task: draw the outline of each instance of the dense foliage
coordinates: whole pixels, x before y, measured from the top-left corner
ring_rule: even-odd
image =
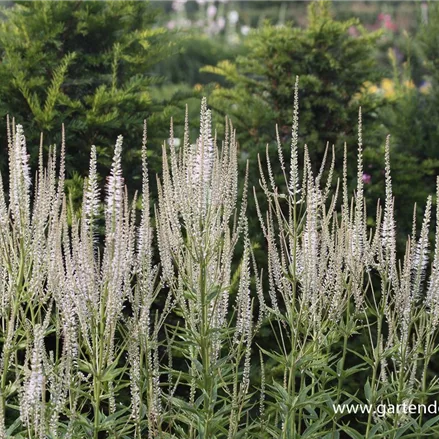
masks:
[[[0,25],[0,49],[2,53],[0,67],[0,117],[4,120],[7,113],[18,121],[33,135],[28,139],[32,163],[36,163],[40,132],[44,132],[45,144],[60,144],[61,124],[65,125],[68,146],[67,159],[70,178],[75,171],[80,174],[87,166],[90,145],[95,144],[100,156],[100,163],[109,166],[111,162],[111,142],[120,133],[124,131],[127,143],[133,146],[124,160],[139,170],[137,148],[144,118],[151,118],[151,140],[156,133],[162,140],[167,130],[169,116],[165,114],[166,124],[161,124],[157,118],[163,117],[163,105],[153,101],[150,94],[151,86],[161,79],[150,73],[156,64],[171,54],[172,44],[164,28],[155,27],[157,12],[148,2],[128,1],[77,1],[65,2],[39,1],[18,2],[11,7],[3,7]],[[5,146],[5,133],[2,129],[1,143]],[[0,163],[4,170],[5,162],[3,158]]]
[[[397,198],[397,213],[406,220],[400,224],[401,232],[407,235],[411,232],[409,219],[412,214],[412,206],[414,202],[419,202],[435,189],[436,176],[439,172],[439,133],[437,121],[439,120],[439,50],[438,41],[439,17],[439,6],[435,3],[430,3],[428,7],[428,15],[424,20],[420,19],[419,27],[413,36],[406,35],[402,44],[404,56],[400,61],[394,59],[395,55],[391,52],[394,65],[393,84],[394,92],[389,107],[380,113],[380,117],[387,130],[392,136],[392,142],[394,146],[394,168],[397,172],[395,176],[395,194]],[[374,177],[376,181],[378,167],[374,165]],[[418,220],[421,214],[418,208]]]
[[[375,81],[381,78],[381,72],[377,70],[374,58],[374,47],[380,34],[367,32],[355,18],[343,22],[333,19],[329,2],[314,2],[309,6],[307,28],[301,28],[289,24],[281,27],[268,24],[252,31],[245,43],[247,53],[237,57],[236,62],[222,61],[217,66],[204,67],[204,71],[218,74],[226,79],[229,86],[216,89],[211,93],[210,102],[215,109],[231,116],[240,132],[239,138],[244,149],[254,157],[254,150],[272,141],[274,135],[273,122],[277,124],[282,141],[292,138],[290,126],[284,122],[292,120],[292,104],[296,74],[300,76],[303,107],[301,117],[303,124],[300,135],[310,144],[310,156],[317,163],[322,159],[326,144],[334,145],[342,152],[344,140],[350,144],[355,135],[352,129],[351,122],[361,104],[365,117],[364,126],[369,128],[378,100],[372,96],[360,94],[366,81]],[[358,36],[350,35],[349,30],[355,27]],[[350,151],[350,155],[355,156],[355,151]]]

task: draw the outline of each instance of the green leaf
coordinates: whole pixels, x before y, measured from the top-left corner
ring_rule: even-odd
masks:
[[[345,425],[341,427],[342,431],[343,431],[348,434],[351,439],[364,439],[364,436],[352,428],[346,425]]]
[[[371,386],[369,380],[368,378],[364,386],[364,391],[366,400],[370,403],[372,403],[372,391]]]
[[[439,422],[439,415],[436,416],[426,421],[421,427],[422,431],[430,429],[432,427]]]

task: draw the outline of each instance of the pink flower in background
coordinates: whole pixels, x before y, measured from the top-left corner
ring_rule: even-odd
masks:
[[[371,182],[371,175],[366,173],[363,173],[362,178],[363,183],[366,184],[370,184]]]
[[[217,21],[217,25],[220,31],[221,30],[225,28],[226,21],[224,17],[220,16],[221,17],[218,17]]]
[[[350,26],[348,30],[348,33],[349,35],[354,37],[359,36],[359,33],[356,27],[354,26]]]
[[[207,9],[207,14],[209,18],[213,18],[215,15],[217,11],[217,8],[213,5],[209,5],[209,7]]]
[[[380,13],[378,16],[378,22],[385,28],[389,30],[394,31],[397,29],[397,25],[393,22],[390,14],[386,14]]]

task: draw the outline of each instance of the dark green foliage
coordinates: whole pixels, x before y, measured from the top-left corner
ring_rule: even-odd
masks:
[[[167,76],[169,80],[172,84],[180,84],[181,88],[185,85],[193,86],[197,84],[205,84],[211,81],[219,79],[217,75],[212,75],[200,72],[200,68],[208,64],[215,63],[220,60],[229,59],[233,59],[244,51],[242,45],[228,45],[223,35],[219,35],[214,38],[193,31],[187,32],[180,30],[177,32],[180,45],[180,52],[172,57],[166,59],[157,66],[157,70],[160,75]],[[199,99],[195,100],[198,104]]]
[[[289,25],[280,27],[267,24],[252,32],[246,43],[247,54],[238,57],[234,63],[226,62],[204,68],[208,72],[216,73],[226,78],[233,87],[214,90],[209,104],[221,111],[230,115],[235,122],[243,148],[253,152],[257,145],[265,148],[265,143],[271,142],[274,136],[273,121],[279,124],[281,140],[289,140],[291,131],[293,94],[296,75],[300,76],[301,128],[300,137],[307,139],[312,160],[318,164],[321,159],[326,143],[333,144],[342,152],[344,140],[348,142],[349,150],[355,151],[355,127],[352,122],[356,120],[359,106],[363,105],[364,123],[366,132],[375,116],[373,111],[378,102],[370,97],[357,98],[365,81],[374,81],[380,78],[372,53],[380,33],[367,33],[355,18],[341,23],[333,19],[328,2],[314,2],[309,7],[307,28],[303,29]],[[349,30],[354,26],[360,34],[357,38],[349,35]]]
[[[421,94],[416,90],[411,90],[392,104],[392,108],[382,112],[382,118],[387,130],[391,135],[391,157],[394,174],[393,180],[394,184],[395,208],[400,236],[399,251],[404,251],[403,237],[407,237],[411,233],[414,203],[418,204],[417,216],[418,224],[422,219],[422,210],[426,197],[435,191],[436,176],[439,171],[439,156],[435,139],[439,140],[437,128],[434,121],[438,118],[429,119],[437,110],[432,108],[431,98]],[[378,158],[380,153],[376,151],[368,151],[365,158],[369,167],[368,172],[371,176],[372,184],[366,187],[365,195],[373,200],[377,198],[384,184],[383,168]]]
[[[385,126],[387,132],[391,134],[392,165],[394,170],[394,193],[396,201],[395,207],[399,222],[401,237],[410,234],[414,203],[423,204],[428,194],[435,193],[436,177],[439,173],[439,130],[438,126],[439,112],[439,6],[431,1],[428,5],[428,21],[422,20],[422,16],[418,17],[419,24],[418,31],[414,36],[406,35],[406,40],[402,46],[404,57],[399,64],[394,65],[394,81],[398,97],[386,108],[379,112],[379,117]],[[383,184],[379,174],[380,170],[373,164],[371,172],[373,182]],[[414,88],[405,88],[401,85],[407,77],[413,78]],[[417,220],[421,222],[422,214],[418,206]],[[371,187],[367,196],[378,189]],[[400,249],[404,250],[402,240]]]
[[[155,103],[150,96],[150,87],[160,81],[160,77],[149,74],[155,65],[170,54],[172,44],[165,30],[155,26],[157,12],[148,2],[126,1],[60,1],[17,2],[12,8],[2,8],[2,21],[0,25],[0,48],[2,55],[0,66],[0,118],[4,120],[6,113],[13,117],[35,136],[28,139],[32,160],[36,159],[39,140],[35,133],[44,132],[45,144],[60,143],[61,123],[65,124],[67,140],[67,167],[70,177],[76,170],[82,176],[86,170],[91,145],[96,143],[100,165],[109,166],[114,143],[118,134],[125,133],[125,164],[132,165],[138,161],[136,156],[144,118],[149,118],[151,122],[150,138],[157,136],[162,140],[170,115],[163,115],[163,105]],[[1,132],[0,144],[5,152],[6,138],[4,128]],[[4,157],[0,163],[4,169],[5,161]],[[160,120],[166,120],[166,124],[160,124]],[[129,176],[134,175],[131,168]]]

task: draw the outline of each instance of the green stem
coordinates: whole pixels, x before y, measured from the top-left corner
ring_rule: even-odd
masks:
[[[99,434],[100,414],[100,392],[101,390],[99,377],[95,377],[94,384],[94,435],[94,439],[98,439]]]
[[[206,283],[206,268],[205,257],[202,258],[199,283],[200,283],[201,311],[202,315],[201,317],[200,338],[201,356],[203,371],[204,399],[204,434],[206,438],[210,437],[210,420],[211,414],[210,405],[211,385],[210,368],[211,370],[210,357],[210,345],[209,334],[208,311],[209,304],[207,300]]]
[[[296,393],[296,385],[295,381],[296,371],[296,363],[293,354],[297,352],[296,345],[297,344],[296,337],[296,332],[294,328],[294,320],[296,308],[297,283],[296,278],[297,248],[297,238],[298,234],[297,225],[297,213],[296,194],[294,193],[293,203],[294,201],[293,210],[293,230],[289,232],[293,233],[293,235],[292,270],[293,279],[292,286],[292,296],[290,318],[290,328],[292,329],[291,338],[291,360],[288,384],[288,391],[293,401]],[[292,418],[292,431],[296,434],[296,413],[293,409]],[[300,431],[300,415],[299,418],[299,424],[297,427]]]
[[[369,439],[370,430],[372,425],[372,418],[373,410],[375,402],[375,391],[374,391],[377,372],[378,367],[378,363],[377,360],[374,364],[372,377],[371,384],[371,399],[369,403],[371,407],[371,410],[369,411],[366,430],[365,439]]]
[[[350,304],[348,299],[346,311],[346,321],[344,334],[343,341],[343,347],[341,361],[340,374],[338,374],[338,380],[337,391],[336,404],[340,404],[340,399],[342,386],[344,379],[344,368],[346,357],[347,351],[348,333],[347,329],[349,324],[350,316]],[[336,427],[337,423],[334,417],[333,424],[333,431],[332,435],[333,439],[335,439]]]
[[[104,294],[101,298],[100,305],[99,322],[97,322],[94,340],[95,354],[94,362],[95,364],[93,373],[94,407],[94,439],[98,439],[100,428],[100,411],[102,386],[101,383],[104,360],[104,335],[106,319],[105,318],[105,308],[104,304],[107,296],[107,288],[105,288]]]
[[[431,330],[430,325],[427,329],[426,342],[426,350],[425,348],[426,355],[424,360],[422,378],[421,388],[422,394],[422,399],[421,403],[426,405],[427,401],[426,393],[427,383],[427,378],[428,366],[431,358],[430,349],[430,344]],[[422,427],[423,415],[423,410],[420,414],[419,426]]]
[[[377,328],[377,332],[376,345],[374,349],[374,362],[372,374],[371,387],[371,398],[368,402],[371,407],[369,411],[367,423],[365,439],[369,439],[370,430],[372,426],[372,417],[376,400],[375,389],[377,377],[378,368],[380,361],[380,357],[379,352],[382,327],[382,322],[384,313],[382,309],[378,314]]]
[[[11,348],[8,341],[11,338],[10,342],[12,343],[16,334],[15,329],[15,321],[17,317],[22,298],[24,275],[24,268],[25,262],[24,253],[24,243],[22,238],[20,241],[20,264],[16,286],[16,295],[13,299],[11,318],[6,322],[6,333],[3,346],[4,351],[3,354],[3,364],[1,382],[1,402],[3,407],[6,408],[6,397],[5,393],[8,367],[11,355]],[[12,332],[12,337],[8,337],[11,330]]]

